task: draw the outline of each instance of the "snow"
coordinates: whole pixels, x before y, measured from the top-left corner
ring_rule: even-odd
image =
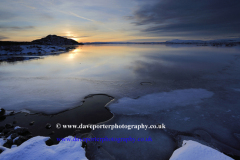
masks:
[[[2,138],[0,138],[0,146],[2,146],[5,142],[6,144],[7,140],[5,140]]]
[[[17,138],[13,139],[13,144],[17,139],[18,141],[19,137],[15,137]]]
[[[19,129],[17,128],[22,128],[18,126],[17,126],[13,128],[15,129],[13,130]]]
[[[187,141],[183,141],[182,147],[174,151],[173,155],[171,156],[170,160],[233,160],[233,159],[214,149],[194,141],[189,140]]]
[[[5,115],[9,115],[14,113],[18,113],[18,111],[15,111],[15,112],[11,110],[5,110]]]
[[[8,136],[7,139],[10,140],[11,138],[11,136],[12,134]]]
[[[48,146],[44,143],[50,138],[48,137],[37,136],[30,139],[19,146],[18,147],[14,147],[10,149],[7,149],[0,154],[0,159],[3,160],[19,159],[30,160],[34,159],[36,160],[51,159],[66,160],[64,159],[81,160],[87,160],[84,149],[80,146],[83,144],[79,141],[62,141],[57,145]],[[65,138],[73,138],[75,137],[69,136]]]
[[[13,145],[12,144],[11,149],[17,147],[17,145]]]
[[[14,46],[2,46],[0,49],[0,61],[19,61],[17,60],[21,61],[25,60],[36,59],[36,58],[40,59],[40,56],[53,55],[59,54],[67,51],[67,48],[65,47],[49,45],[18,45]]]
[[[21,50],[15,51],[9,50],[11,51],[1,49],[0,51],[0,55],[26,55],[30,54],[45,55],[51,54],[51,52],[61,51],[65,51],[67,49],[64,47],[48,45],[21,45],[19,46]]]
[[[21,112],[30,114],[30,111],[25,109],[22,109]]]
[[[126,97],[119,99],[118,102],[110,105],[107,107],[115,114],[122,114],[126,115],[141,114],[149,114],[153,113],[157,111],[164,110],[178,106],[184,106],[192,104],[197,104],[203,101],[201,100],[205,98],[210,98],[215,93],[206,90],[204,89],[184,89],[182,90],[176,90],[169,92],[164,92],[151,94],[141,97],[137,99],[133,99]],[[190,119],[191,118],[187,118],[186,120]]]

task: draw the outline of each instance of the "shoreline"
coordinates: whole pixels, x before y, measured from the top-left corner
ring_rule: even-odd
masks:
[[[73,113],[80,113],[81,107],[91,107],[88,103],[96,103],[96,97],[102,100],[104,98],[109,99],[108,102],[104,101],[105,106],[101,106],[102,109],[106,109],[107,112],[111,112],[112,116],[103,121],[89,124],[110,124],[117,123],[119,115],[115,115],[106,107],[114,98],[111,96],[104,94],[90,94],[82,100],[83,104],[77,107],[57,113],[52,115],[50,114],[48,115],[40,113],[27,114],[22,112],[14,114],[6,115],[6,119],[0,121],[0,123],[5,123],[5,127],[0,127],[1,136],[5,137],[6,140],[3,146],[9,148],[13,145],[19,146],[26,141],[37,136],[45,136],[50,138],[45,142],[47,146],[57,145],[59,142],[57,139],[61,137],[62,138],[73,136],[80,139],[91,138],[96,139],[96,135],[100,135],[98,134],[104,130],[78,129],[69,129],[62,131],[54,128],[54,123],[52,123],[56,117],[59,120],[64,118],[62,117],[68,117],[67,114],[73,116]],[[235,159],[240,157],[240,156],[236,155],[238,151],[218,141],[213,139],[208,132],[200,129],[196,130],[193,132],[183,132],[175,130],[167,129],[162,130],[174,140],[175,146],[176,144],[174,151],[179,150],[186,140],[190,142],[198,143],[211,148],[219,150],[226,155]],[[103,144],[99,142],[93,141],[89,141],[87,142],[82,142],[82,148],[84,148],[86,152],[86,157],[90,159],[90,160],[95,159],[93,155],[97,155],[102,156],[108,159],[114,159],[113,155],[105,150]],[[42,121],[45,119],[49,119],[47,124],[43,127],[44,126],[34,122],[36,121]],[[206,141],[206,137],[211,137],[210,139],[212,139],[210,143]],[[16,133],[21,137],[16,140]],[[36,128],[42,128],[35,133]],[[69,123],[65,118],[64,123]],[[2,108],[0,113],[4,113]],[[29,124],[25,125],[27,121],[29,121]],[[233,154],[228,154],[230,150]],[[60,132],[65,134],[57,134]],[[0,149],[1,153],[4,151]],[[76,122],[75,118],[73,122]],[[11,120],[13,123],[9,123]],[[88,108],[91,110],[93,108]],[[35,120],[31,122],[30,120]],[[226,150],[226,152],[223,151]],[[104,153],[104,155],[101,154]]]
[[[56,55],[67,52],[71,50],[76,48],[79,45],[63,45],[59,46],[55,45],[39,45],[33,44],[31,45],[23,45],[5,46],[0,46],[0,62],[12,62],[28,60],[33,59],[38,59],[43,57],[44,56],[52,55]]]
[[[28,128],[34,137],[38,135],[45,136],[50,136],[54,144],[58,143],[56,139],[60,137],[65,137],[72,134],[77,129],[57,129],[56,126],[57,123],[69,125],[68,124],[74,125],[83,124],[95,124],[106,121],[112,118],[113,114],[108,111],[105,106],[111,101],[113,100],[111,96],[101,95],[93,95],[84,98],[82,105],[75,107],[71,109],[60,112],[56,114],[48,114],[39,113],[29,114],[21,112],[14,114],[14,113],[7,115],[1,115],[0,127],[4,123],[6,129],[10,129],[18,126]],[[82,129],[82,133],[86,132],[87,133],[91,131],[91,129]],[[9,136],[6,130],[5,138]],[[10,127],[6,127],[6,125],[9,126]]]

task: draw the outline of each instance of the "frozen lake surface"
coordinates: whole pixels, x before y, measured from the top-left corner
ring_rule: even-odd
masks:
[[[236,93],[240,87],[234,84],[234,79],[238,74],[229,75],[228,71],[233,72],[238,68],[233,68],[239,57],[240,48],[236,47],[229,48],[223,47],[188,46],[176,45],[167,46],[161,45],[107,45],[91,46],[85,45],[78,48],[67,53],[56,56],[48,56],[43,59],[34,60],[19,62],[12,64],[3,62],[0,66],[0,97],[1,107],[7,110],[20,110],[24,109],[36,112],[54,113],[76,106],[87,94],[103,93],[111,95],[117,98],[127,97],[134,98],[148,94],[179,89],[200,88],[210,90],[222,90],[223,87]],[[150,85],[141,82],[150,82]],[[214,88],[218,86],[222,88]]]
[[[97,137],[127,137],[131,136],[142,137],[152,136],[153,142],[147,142],[142,145],[134,144],[123,145],[122,143],[102,143],[103,147],[112,155],[121,159],[161,159],[169,159],[171,155],[177,146],[176,139],[192,140],[197,137],[202,141],[213,146],[223,152],[240,156],[240,51],[240,47],[221,47],[186,45],[99,45],[95,46],[85,45],[66,53],[55,56],[47,56],[41,59],[13,63],[0,63],[0,107],[9,110],[27,110],[31,112],[41,112],[49,114],[55,113],[78,106],[83,98],[90,94],[107,94],[115,97],[115,101],[108,106],[109,110],[116,116],[105,124],[159,124],[164,123],[168,131],[158,130],[137,131],[119,130],[97,130],[92,133]],[[196,136],[187,136],[183,133],[191,134]],[[128,154],[130,149],[132,154]]]

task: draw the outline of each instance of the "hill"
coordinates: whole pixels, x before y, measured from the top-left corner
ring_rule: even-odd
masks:
[[[72,39],[65,38],[60,36],[54,35],[49,35],[45,37],[44,38],[32,41],[33,44],[46,45],[80,45],[83,43],[78,43],[78,42]]]

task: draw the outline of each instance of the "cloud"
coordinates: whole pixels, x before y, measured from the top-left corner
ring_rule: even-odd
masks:
[[[36,9],[36,8],[23,1],[17,1],[19,2],[15,2],[25,7],[32,9]]]
[[[94,20],[84,17],[78,15],[72,12],[70,12],[68,13],[76,17],[90,21],[98,24],[103,26],[105,28],[112,31],[116,31],[113,29],[105,26],[104,23]]]
[[[0,20],[8,20],[15,17],[17,16],[15,14],[11,12],[3,11],[0,10]]]
[[[37,9],[35,7],[24,4],[21,4],[24,6],[31,9]]]
[[[79,37],[76,38],[81,38],[90,37],[92,36],[81,36]]]
[[[82,38],[91,37],[89,36],[64,36],[62,37],[69,38]]]
[[[17,30],[17,31],[22,30],[27,30],[36,28],[33,26],[6,26],[0,25],[0,30],[10,30],[14,31]]]
[[[97,22],[95,20],[89,19],[78,15],[72,12],[69,12],[70,14],[76,17],[90,21],[95,22]]]
[[[0,40],[9,39],[8,37],[2,36],[0,34]]]
[[[53,20],[55,18],[51,15],[46,13],[41,13],[40,16],[42,19],[47,20]]]
[[[192,33],[199,35],[203,35],[214,34],[222,35],[235,34],[240,32],[240,1],[230,1],[208,0],[195,1],[189,0],[167,0],[169,1],[161,0],[152,0],[151,3],[146,3],[142,4],[139,8],[134,11],[133,15],[126,18],[133,20],[135,25],[140,26],[146,26],[141,31],[152,34],[156,34],[160,35],[168,33],[172,33],[176,32],[181,33],[188,35]]]

